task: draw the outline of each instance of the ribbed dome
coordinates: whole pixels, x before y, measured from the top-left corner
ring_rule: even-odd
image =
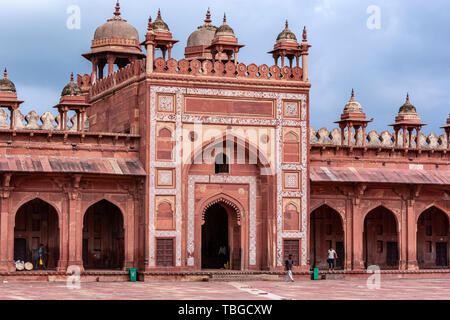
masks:
[[[276,40],[277,43],[282,42],[297,42],[297,39],[295,35],[288,27],[288,21],[286,21],[285,29],[279,34]]]
[[[223,24],[219,27],[217,29],[215,33],[215,37],[231,37],[235,38],[235,35],[233,29],[227,24],[226,23],[226,17],[224,14]]]
[[[416,108],[411,104],[409,98],[409,94],[407,94],[406,100],[405,102],[400,108],[398,113],[401,114],[417,114]]]
[[[3,79],[0,79],[0,92],[16,92],[16,90],[15,86],[13,82],[7,78],[7,71],[5,68],[4,72],[4,76]]]
[[[205,23],[196,30],[189,35],[187,42],[187,47],[200,46],[205,46],[210,45],[215,36],[216,31],[217,27],[211,24],[210,13],[209,8],[206,15]]]
[[[120,6],[118,2],[116,5],[116,10],[114,13],[115,16],[112,18],[107,20],[107,22],[96,29],[94,36],[94,40],[103,39],[113,38],[126,39],[130,39],[139,40],[139,35],[136,29],[131,25],[127,23],[125,19],[121,18],[120,13]]]
[[[66,85],[62,91],[61,96],[78,96],[82,95],[82,93],[81,89],[74,81],[73,77],[73,73],[72,72],[70,82]]]
[[[350,98],[349,102],[345,105],[343,113],[363,113],[363,110],[361,104],[357,101],[356,100],[354,96],[354,92],[352,88],[351,100]]]
[[[155,20],[152,24],[152,27],[153,31],[158,32],[170,32],[170,30],[168,26],[163,20],[161,16],[160,10],[158,10],[158,14],[156,19]]]

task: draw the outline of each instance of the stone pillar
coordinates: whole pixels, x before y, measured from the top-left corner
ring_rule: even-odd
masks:
[[[351,203],[352,205],[352,214],[353,226],[352,230],[353,240],[353,270],[364,270],[363,243],[363,237],[364,225],[360,208],[355,197]]]
[[[308,54],[307,52],[302,54],[302,63],[303,77],[303,81],[308,82],[309,82],[308,71],[308,67],[307,58]]]
[[[9,265],[13,261],[9,261],[8,254],[9,246],[14,244],[9,241],[8,237],[10,229],[9,220],[9,198],[2,197],[0,200],[0,259],[0,271],[8,272],[11,266]]]
[[[151,74],[153,71],[154,53],[154,48],[153,44],[147,44],[146,49],[147,53],[146,64],[146,72],[147,74]]]
[[[97,78],[97,59],[94,58],[91,60],[92,64],[92,69],[91,80],[91,84],[94,84],[96,82]]]
[[[407,251],[409,246],[408,237],[408,233],[409,229],[407,225],[407,210],[405,205],[407,201],[402,201],[400,218],[399,225],[399,247],[400,255],[399,268],[400,270],[404,270],[408,267],[406,266],[407,260]]]
[[[345,221],[344,232],[345,239],[344,244],[345,242],[345,259],[344,266],[345,270],[351,270],[352,268],[353,254],[353,219],[351,202],[348,200],[346,201],[345,212]]]
[[[67,199],[67,195],[60,195],[67,201],[62,201],[61,214],[59,217],[59,246],[60,254],[58,263],[57,267],[57,271],[63,271],[67,270],[68,264],[68,253],[69,231],[68,233],[69,225],[68,217],[69,215],[69,208]]]
[[[407,244],[408,242],[407,251],[407,269],[411,270],[415,270],[419,269],[417,259],[417,224],[416,217],[414,211],[414,200],[406,200],[406,211],[407,219],[406,217],[407,231]]]
[[[83,225],[81,207],[81,198],[77,192],[73,191],[68,193],[68,219],[69,217],[68,230],[69,238],[68,245],[68,266],[73,266],[74,265],[80,267],[81,270],[83,270],[82,254],[82,227]]]
[[[109,56],[107,57],[108,69],[108,76],[112,74],[114,71],[114,62],[115,58],[113,56]]]
[[[126,212],[123,212],[124,220],[124,225],[125,233],[124,237],[125,253],[124,251],[125,256],[124,263],[123,267],[124,269],[133,267],[134,255],[134,233],[135,235],[134,228],[134,202],[132,197],[130,196],[127,202],[126,207]]]

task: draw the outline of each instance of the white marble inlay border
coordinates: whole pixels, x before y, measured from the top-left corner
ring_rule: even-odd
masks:
[[[176,266],[181,265],[181,156],[175,158],[180,159],[179,163],[161,162],[156,162],[155,155],[156,151],[155,140],[155,121],[176,121],[176,154],[181,155],[181,127],[183,122],[247,125],[263,125],[275,127],[277,140],[276,145],[277,153],[275,163],[277,178],[277,260],[277,266],[282,266],[282,239],[292,237],[302,238],[302,265],[306,265],[306,242],[307,177],[306,173],[307,163],[307,116],[307,99],[305,94],[293,94],[234,90],[174,87],[151,87],[150,100],[151,117],[150,132],[150,177],[149,181],[150,195],[150,231],[149,260],[150,266],[154,266],[155,257],[154,238],[155,233],[154,226],[154,198],[156,193],[168,191],[155,191],[155,167],[176,168],[176,206],[176,219],[177,253]],[[183,94],[217,96],[263,98],[276,100],[276,120],[260,119],[251,119],[207,116],[191,116],[182,114],[182,102]],[[290,126],[301,127],[302,133],[301,164],[282,164],[282,126]],[[282,233],[282,217],[283,213],[282,200],[284,196],[291,196],[300,197],[302,202],[302,233]],[[176,93],[176,115],[156,114],[156,93]],[[301,192],[294,193],[283,193],[282,176],[282,170],[296,170],[302,172],[301,183]],[[282,100],[301,100],[301,121],[282,119]],[[193,251],[193,244],[188,242],[188,253]],[[193,257],[189,257],[187,265],[194,265]],[[188,229],[194,227],[193,222],[188,219]],[[191,210],[191,203],[188,203],[188,211]]]

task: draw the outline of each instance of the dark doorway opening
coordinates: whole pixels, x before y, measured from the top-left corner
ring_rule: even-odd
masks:
[[[345,256],[344,243],[344,232],[342,219],[339,213],[327,205],[323,205],[311,212],[310,219],[310,256],[311,260],[310,263],[312,267],[324,268],[328,268],[328,250],[332,247],[334,248],[338,256],[336,263],[336,269],[343,269],[344,267]]]
[[[32,263],[34,269],[42,268],[51,269],[56,269],[59,258],[59,234],[58,215],[55,209],[49,203],[37,198],[26,203],[20,207],[16,214],[15,220],[14,237],[14,260],[21,260]],[[38,251],[41,243],[44,249],[43,260],[43,266],[39,266],[39,255]]]
[[[118,207],[106,200],[103,200],[91,206],[86,212],[83,221],[83,263],[85,269],[122,269],[124,262],[124,230],[122,213]]]
[[[436,265],[439,266],[448,266],[448,243],[446,242],[436,242]]]
[[[214,204],[206,210],[204,219],[205,219],[204,223],[202,226],[202,268],[206,268],[217,269],[224,268],[224,266],[229,260],[229,251],[230,253],[228,234],[228,215],[226,210],[221,204]]]
[[[395,267],[398,266],[399,255],[398,250],[398,243],[396,242],[387,242],[387,252],[386,261],[387,265],[391,267]]]
[[[424,211],[418,218],[417,227],[417,260],[420,269],[448,268],[448,258],[449,254],[448,250],[449,234],[449,220],[446,213],[434,206],[432,206]]]
[[[363,242],[364,240],[363,252],[366,268],[372,265],[378,266],[382,269],[397,269],[399,265],[398,234],[397,227],[397,221],[394,213],[382,206],[379,206],[368,213],[364,219],[364,223]]]

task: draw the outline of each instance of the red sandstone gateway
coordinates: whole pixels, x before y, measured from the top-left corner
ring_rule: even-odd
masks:
[[[144,42],[140,43],[138,31],[123,19],[118,2],[114,16],[96,30],[90,51],[82,55],[92,63],[92,73],[77,76],[63,89],[56,119],[49,111],[40,117],[33,111],[23,117],[15,87],[6,72],[0,82],[0,111],[1,231],[0,270],[15,275],[14,260],[34,261],[42,243],[46,269],[64,272],[70,266],[77,266],[88,275],[96,275],[99,269],[124,271],[128,268],[137,268],[142,280],[161,271],[182,272],[215,269],[283,271],[284,259],[292,253],[296,272],[308,272],[310,267],[326,267],[327,251],[330,246],[337,250],[337,269],[361,270],[373,264],[385,269],[410,270],[448,268],[449,258],[450,174],[450,116],[442,134],[425,136],[420,130],[423,125],[408,96],[393,124],[394,132],[366,132],[369,121],[353,92],[338,122],[340,128],[315,130],[309,127],[308,41],[304,28],[301,43],[286,23],[271,52],[276,65],[243,64],[237,56],[242,46],[225,18],[220,26],[213,26],[209,9],[203,25],[192,33],[185,49],[185,59],[177,60],[171,57],[171,48],[177,43],[159,11],[155,21],[149,20]],[[160,49],[162,56],[157,58],[155,49]]]

